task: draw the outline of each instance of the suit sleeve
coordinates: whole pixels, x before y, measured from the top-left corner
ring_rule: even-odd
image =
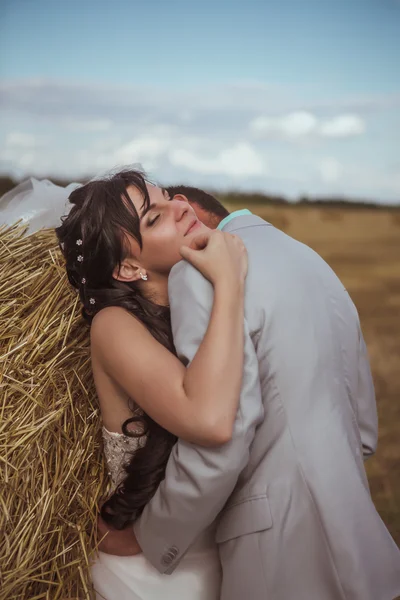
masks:
[[[359,363],[357,403],[357,418],[361,439],[364,459],[366,459],[375,453],[377,445],[378,433],[378,424],[377,411],[373,380],[372,378],[366,345],[360,328],[359,337]]]
[[[245,322],[245,345],[244,368],[239,408],[231,441],[218,448],[205,448],[179,440],[173,449],[167,466],[165,478],[133,527],[145,557],[162,573],[171,574],[194,540],[215,520],[234,488],[240,473],[247,464],[249,457],[249,448],[254,437],[256,427],[264,416],[261,394],[257,358],[254,346]],[[169,292],[172,324],[175,346],[179,357],[186,365],[192,360],[206,332],[213,304],[213,287],[199,272],[183,260],[173,268],[169,281]]]

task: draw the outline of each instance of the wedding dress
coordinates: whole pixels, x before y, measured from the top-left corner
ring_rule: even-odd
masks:
[[[92,576],[97,600],[218,600],[220,591],[221,575],[220,564],[217,550],[214,540],[214,529],[212,525],[194,543],[171,575],[161,575],[142,554],[129,557],[118,557],[99,552],[92,565]],[[43,228],[53,228],[59,225],[61,217],[69,212],[68,198],[71,192],[81,184],[73,183],[66,187],[58,186],[47,180],[39,180],[32,178],[20,184],[0,198],[0,225],[11,225],[20,220],[28,226],[28,234]],[[131,438],[119,433],[109,432],[103,427],[104,451],[112,487],[116,487],[124,475],[123,465],[129,460],[130,455],[145,438]]]
[[[143,555],[123,557],[113,556],[99,552],[98,557],[92,568],[92,577],[97,600],[218,600],[221,576],[218,554],[214,540],[214,531],[212,526],[201,535],[184,556],[174,572],[170,575],[161,575]],[[124,476],[123,465],[129,462],[130,453],[136,449],[143,438],[131,438],[119,433],[108,432],[103,426],[104,452],[112,486],[116,487]]]

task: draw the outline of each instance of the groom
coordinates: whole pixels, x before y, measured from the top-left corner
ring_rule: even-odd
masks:
[[[317,254],[248,211],[237,211],[223,218],[218,227],[241,237],[248,251],[249,267],[246,285],[245,361],[240,405],[231,442],[219,448],[201,448],[180,440],[171,452],[165,479],[133,528],[140,547],[150,562],[162,573],[172,573],[191,544],[218,516],[216,535],[223,571],[222,600],[391,600],[400,593],[400,553],[372,504],[362,459],[375,452],[377,429],[375,398],[365,346],[355,307],[337,277]],[[178,355],[188,362],[192,359],[207,328],[212,302],[212,287],[189,263],[182,261],[171,270],[169,289],[173,334]]]

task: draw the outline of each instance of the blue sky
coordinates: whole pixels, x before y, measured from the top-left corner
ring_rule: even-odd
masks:
[[[400,0],[265,0],[231,1],[92,0],[1,0],[0,7],[0,170],[21,177],[26,174],[61,176],[67,178],[90,175],[130,163],[140,162],[155,178],[165,183],[182,182],[209,187],[261,190],[296,197],[300,195],[342,195],[398,202],[400,198]]]

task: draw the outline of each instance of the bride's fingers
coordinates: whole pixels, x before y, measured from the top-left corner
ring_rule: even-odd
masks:
[[[204,249],[207,245],[209,241],[211,233],[212,232],[203,232],[196,236],[191,242],[189,247],[194,250],[200,250]]]
[[[198,261],[200,257],[199,255],[199,251],[204,250],[207,246],[209,242],[210,238],[210,232],[206,232],[200,234],[194,238],[191,242],[189,246],[182,246],[180,249],[180,253],[183,258],[188,261],[192,263],[193,265],[198,267]]]

